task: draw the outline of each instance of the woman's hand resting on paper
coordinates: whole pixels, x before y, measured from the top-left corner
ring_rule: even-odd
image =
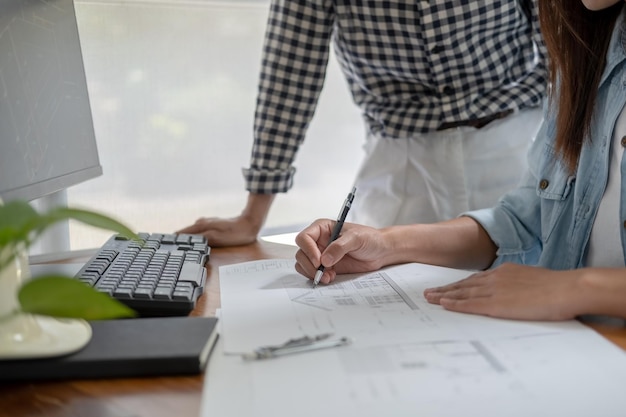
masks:
[[[585,295],[580,284],[581,270],[565,271],[555,271],[543,268],[513,264],[504,264],[492,270],[478,272],[460,281],[444,286],[425,290],[424,294],[427,301],[434,304],[439,304],[447,310],[502,318],[532,320],[544,320],[551,321],[572,319],[585,311]]]

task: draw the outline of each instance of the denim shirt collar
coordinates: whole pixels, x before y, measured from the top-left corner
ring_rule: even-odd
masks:
[[[612,35],[607,53],[606,65],[602,76],[600,84],[603,84],[607,78],[619,63],[626,58],[626,6],[624,6],[615,24],[620,28],[618,30],[614,30]]]

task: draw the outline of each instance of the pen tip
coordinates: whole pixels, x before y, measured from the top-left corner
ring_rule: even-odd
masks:
[[[319,283],[323,274],[323,267],[319,268],[321,269],[318,269],[314,277],[313,282],[313,288],[317,288],[316,287]]]

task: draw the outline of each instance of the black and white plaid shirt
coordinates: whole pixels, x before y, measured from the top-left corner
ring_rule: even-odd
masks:
[[[248,190],[254,193],[282,193],[291,188],[295,169],[292,164],[313,115],[324,80],[331,39],[355,102],[362,110],[368,131],[387,138],[405,138],[436,130],[442,123],[477,119],[505,110],[540,106],[546,86],[545,51],[538,28],[536,0],[272,0],[265,41],[255,121],[255,138],[250,168],[243,170]]]

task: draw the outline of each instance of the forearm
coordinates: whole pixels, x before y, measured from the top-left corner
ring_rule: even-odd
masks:
[[[580,270],[563,272],[579,275],[578,279],[572,288],[569,302],[577,304],[576,310],[577,315],[586,314],[604,315],[617,317],[626,318],[626,269],[622,268],[585,268]]]
[[[474,220],[468,217],[461,217],[449,221],[432,224],[421,224],[406,226],[393,226],[381,230],[389,248],[385,263],[388,265],[409,262],[417,262],[456,268],[481,270],[489,267],[495,259],[497,248],[483,228]]]
[[[249,193],[248,196],[247,203],[240,216],[247,221],[255,228],[257,233],[262,227],[266,219],[272,204],[275,198],[276,194],[263,194]]]

